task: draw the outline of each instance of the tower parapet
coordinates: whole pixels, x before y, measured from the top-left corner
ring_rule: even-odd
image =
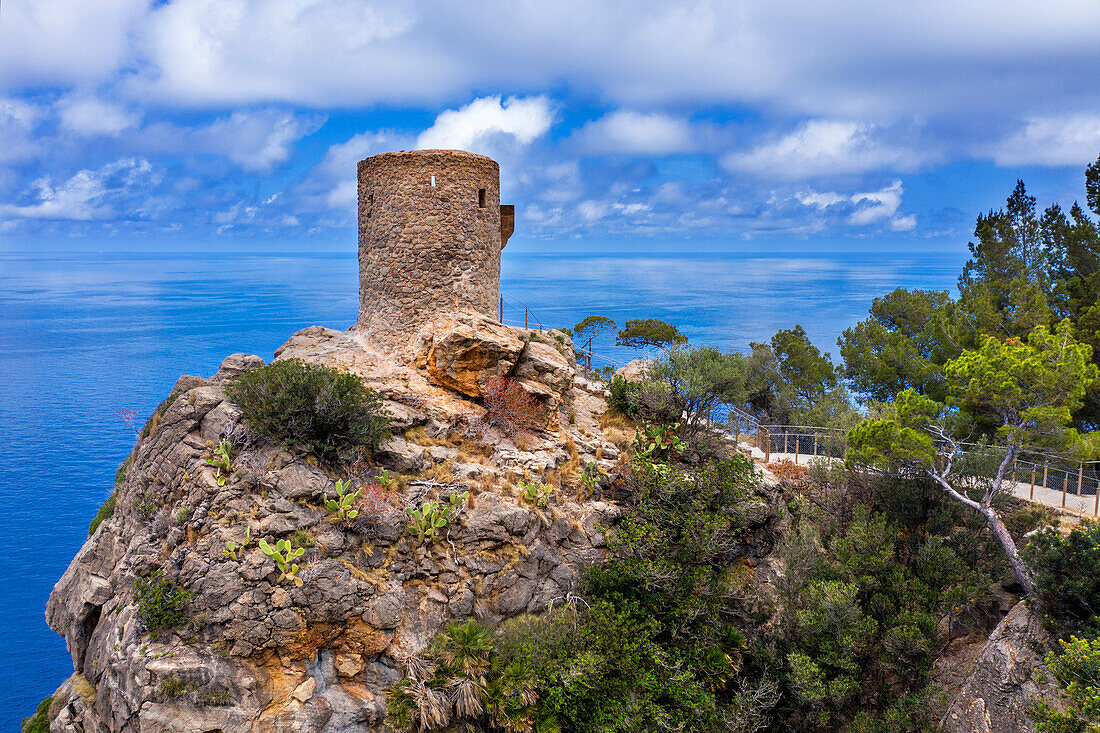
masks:
[[[496,315],[499,295],[500,253],[514,229],[514,207],[499,205],[499,164],[487,157],[463,151],[424,150],[383,153],[358,162],[360,299],[358,329],[379,342],[393,344],[407,338],[438,313],[469,309],[491,316]]]

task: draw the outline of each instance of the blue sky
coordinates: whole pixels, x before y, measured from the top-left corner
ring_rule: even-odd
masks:
[[[1043,204],[1083,198],[1083,167],[1100,155],[1100,5],[1094,0],[888,3],[854,0],[829,4],[767,0],[732,2],[450,2],[376,3],[353,0],[5,0],[0,8],[0,237],[13,241],[71,240],[95,246],[112,240],[354,242],[356,160],[386,150],[431,147],[462,148],[494,156],[502,165],[502,199],[517,204],[517,239],[561,243],[653,243],[801,242],[805,246],[954,248],[969,238],[977,212],[1000,205],[1020,177]]]

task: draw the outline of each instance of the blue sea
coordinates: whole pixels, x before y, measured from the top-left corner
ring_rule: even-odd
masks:
[[[0,730],[11,730],[73,671],[62,640],[46,626],[43,613],[48,593],[86,537],[89,522],[112,488],[115,469],[131,448],[135,437],[115,413],[134,408],[139,427],[182,373],[210,376],[230,352],[250,352],[268,359],[291,333],[314,323],[343,330],[355,322],[357,305],[357,261],[353,239],[351,246],[211,244],[180,246],[73,242],[0,245],[0,520],[6,526],[0,621]],[[621,243],[590,249],[513,241],[503,253],[504,320],[551,326],[568,326],[593,313],[617,320],[653,316],[677,324],[695,342],[742,350],[781,329],[801,323],[817,346],[834,353],[840,331],[865,316],[872,299],[897,287],[953,290],[967,247],[929,253],[868,245],[858,249],[815,251],[806,243],[738,243],[689,252],[682,244],[641,248]],[[612,360],[624,361],[636,356],[606,338],[593,349]]]

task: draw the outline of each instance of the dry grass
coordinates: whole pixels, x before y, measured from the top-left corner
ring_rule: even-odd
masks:
[[[408,442],[423,446],[432,446],[457,447],[463,442],[463,438],[457,434],[451,433],[444,437],[430,435],[425,426],[419,425],[407,430],[404,435]]]
[[[492,465],[491,461],[484,453],[480,452],[472,454],[460,448],[459,451],[454,460],[459,463],[486,465]]]
[[[599,417],[599,426],[605,437],[618,447],[623,448],[631,444],[638,426],[636,422],[617,409],[612,407]]]
[[[97,690],[82,674],[75,674],[73,677],[73,689],[86,703],[91,704],[95,702],[97,698]]]
[[[344,558],[339,558],[339,560],[351,573],[355,578],[368,582],[373,582],[376,578],[369,573],[359,568],[352,562]]]
[[[439,483],[449,483],[455,480],[455,474],[453,466],[449,461],[444,463],[436,464],[412,477],[410,480],[423,481],[433,481]]]
[[[576,444],[571,438],[567,437],[565,447],[568,453],[568,460],[559,467],[558,472],[560,479],[558,485],[563,487],[567,484],[571,486],[578,484],[581,470],[581,462]]]
[[[435,446],[455,448],[459,451],[455,459],[463,463],[473,463],[488,465],[488,459],[493,453],[492,447],[470,438],[456,433],[450,433],[445,437],[431,436],[424,426],[416,426],[405,432],[406,440],[419,446],[431,447]],[[425,457],[429,452],[425,450]]]

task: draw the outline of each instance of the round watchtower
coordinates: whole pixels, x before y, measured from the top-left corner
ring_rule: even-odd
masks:
[[[358,162],[360,298],[358,324],[361,330],[379,340],[392,343],[414,335],[420,326],[438,313],[470,309],[489,315],[497,314],[501,251],[513,229],[513,208],[499,205],[499,164],[487,157],[463,151],[422,150],[384,153]]]

